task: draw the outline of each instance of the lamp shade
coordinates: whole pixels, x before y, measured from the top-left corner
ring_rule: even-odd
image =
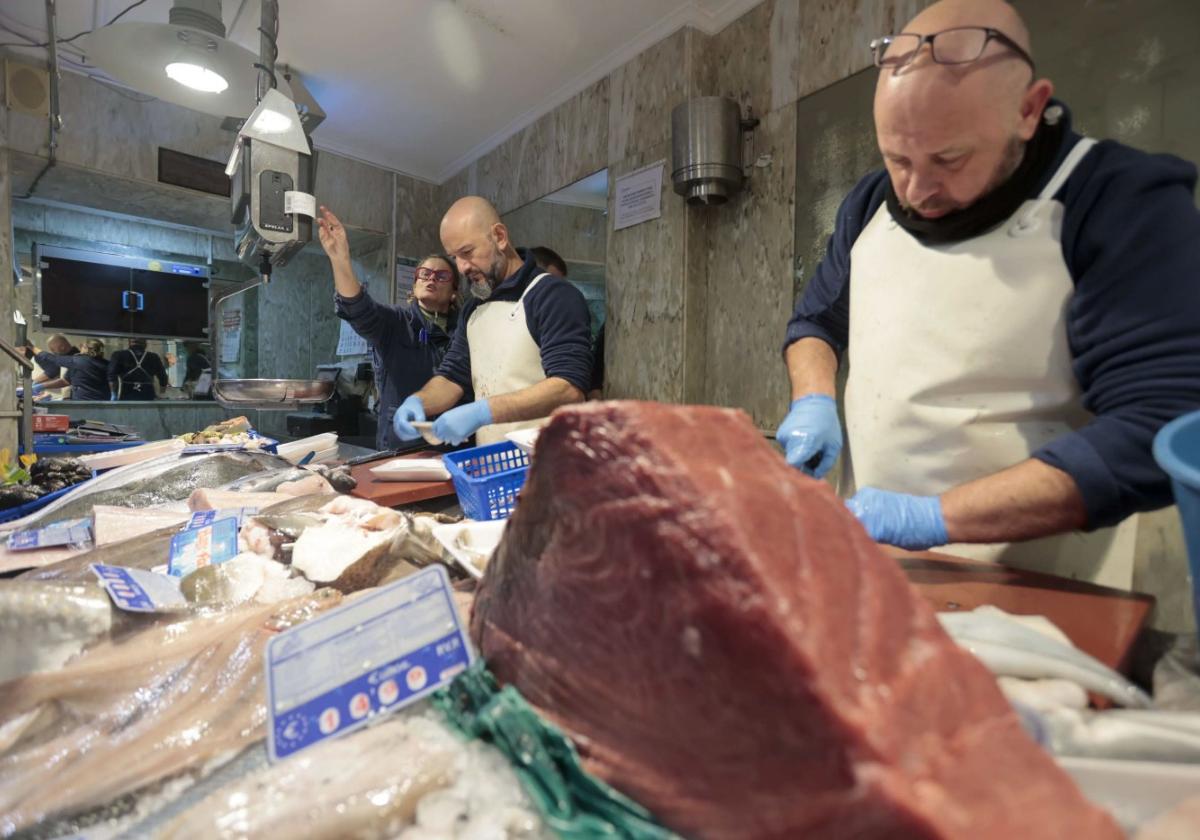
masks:
[[[81,45],[90,61],[116,79],[138,91],[157,98],[220,117],[245,115],[256,107],[256,89],[259,72],[254,66],[258,56],[233,42],[199,30],[167,23],[151,23],[128,21],[104,26],[81,39]],[[281,75],[277,80],[279,88],[289,98],[291,92]]]

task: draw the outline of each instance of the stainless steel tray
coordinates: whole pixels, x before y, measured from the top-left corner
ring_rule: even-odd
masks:
[[[335,385],[333,381],[286,379],[220,379],[213,382],[213,394],[216,401],[224,407],[236,409],[289,410],[305,405],[325,403],[333,394]]]

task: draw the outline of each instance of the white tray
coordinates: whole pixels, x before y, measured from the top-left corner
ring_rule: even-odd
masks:
[[[480,579],[483,574],[483,569],[478,563],[475,555],[484,555],[490,559],[501,539],[507,520],[481,521],[466,520],[458,523],[438,525],[432,528],[432,534],[473,578]]]
[[[450,476],[441,458],[408,458],[400,457],[383,462],[370,468],[370,472],[376,479],[386,481],[442,481],[449,480]]]

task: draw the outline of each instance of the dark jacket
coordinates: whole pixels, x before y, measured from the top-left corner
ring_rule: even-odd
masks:
[[[1193,196],[1197,181],[1196,166],[1173,156],[1148,154],[1106,139],[1089,152],[1054,197],[1063,204],[1061,248],[1076,289],[1065,311],[1066,330],[1084,408],[1096,416],[1088,424],[1041,447],[1031,456],[1071,475],[1083,496],[1091,529],[1113,525],[1133,513],[1163,507],[1173,501],[1169,479],[1153,460],[1151,449],[1155,434],[1165,423],[1200,406],[1200,218]],[[886,198],[887,174],[877,171],[862,179],[842,204],[826,254],[800,298],[787,329],[787,345],[807,336],[822,338],[840,355],[846,349],[849,333],[850,257],[854,242]],[[1080,138],[1068,125],[1060,149],[1029,196],[1036,196]]]
[[[45,371],[52,365],[61,370],[71,387],[71,400],[108,400],[110,392],[107,383],[108,361],[102,357],[97,358],[84,354],[60,355],[42,351],[34,355],[37,362]]]
[[[120,400],[152,400],[157,397],[152,383],[157,379],[161,387],[165,388],[168,383],[168,377],[161,358],[156,353],[146,350],[136,352],[131,349],[122,349],[113,353],[108,365],[107,376],[110,389],[118,391]]]
[[[371,349],[376,388],[379,398],[376,446],[381,450],[396,448],[402,444],[392,430],[392,419],[401,402],[427,383],[446,352],[457,323],[457,311],[450,312],[446,332],[425,318],[415,301],[395,307],[377,303],[365,289],[352,299],[335,294],[336,315],[349,323],[352,329],[366,341]]]
[[[531,336],[539,348],[543,370],[547,378],[554,377],[563,379],[586,394],[591,383],[593,359],[590,325],[591,317],[582,293],[571,284],[550,277],[537,284],[524,300],[526,323]],[[466,327],[472,312],[494,301],[518,301],[532,281],[542,273],[528,250],[517,249],[524,260],[522,267],[497,286],[487,300],[471,299],[465,306],[450,347],[436,373],[454,382],[468,392],[471,388],[471,364]]]

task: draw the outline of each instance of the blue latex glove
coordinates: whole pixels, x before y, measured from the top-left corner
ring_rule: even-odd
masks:
[[[421,437],[420,433],[410,424],[414,422],[424,422],[426,418],[424,407],[419,397],[414,394],[406,398],[397,409],[392,420],[393,429],[397,437],[404,441],[415,440]]]
[[[35,395],[39,394],[45,391],[45,387],[44,383],[32,383],[32,393]]]
[[[874,540],[909,550],[922,550],[946,544],[949,540],[939,498],[935,496],[919,496],[893,492],[868,487],[857,492],[846,504]]]
[[[434,422],[433,434],[445,442],[457,446],[473,434],[481,427],[492,423],[493,418],[488,400],[477,400],[471,403],[456,407],[444,413]]]
[[[843,438],[835,400],[824,394],[810,394],[793,401],[786,417],[777,430],[776,439],[785,449],[785,457],[789,464],[817,478],[823,477],[833,466],[843,446]]]
[[[110,401],[118,401],[118,395],[116,394],[110,394]]]

